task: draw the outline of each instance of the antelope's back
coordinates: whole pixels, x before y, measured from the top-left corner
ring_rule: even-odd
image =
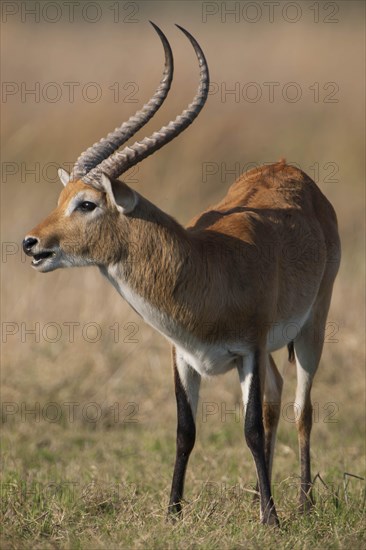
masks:
[[[288,165],[283,160],[277,163],[256,168],[245,173],[231,185],[225,197],[217,204],[209,208],[190,222],[189,230],[194,232],[204,230],[229,234],[250,243],[259,245],[258,237],[253,229],[255,220],[282,239],[284,244],[295,244],[299,246],[304,241],[315,239],[319,244],[324,243],[325,253],[334,257],[339,246],[339,240],[336,214],[331,204],[312,179],[301,170],[295,167]]]
[[[263,294],[267,293],[280,306],[286,309],[285,316],[295,309],[304,310],[316,297],[324,277],[334,280],[340,263],[340,247],[335,210],[312,179],[299,169],[281,162],[251,170],[242,175],[229,189],[227,194],[220,202],[192,220],[188,230],[197,241],[211,243],[211,249],[217,250],[216,258],[222,271],[233,271],[232,285],[243,286],[243,281],[255,278],[262,284]],[[225,262],[220,261],[225,248]]]

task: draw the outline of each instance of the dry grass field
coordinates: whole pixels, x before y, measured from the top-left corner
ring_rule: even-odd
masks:
[[[365,35],[363,2],[286,2],[282,2],[270,13],[263,3],[255,12],[254,2],[107,2],[76,2],[74,21],[63,2],[2,2],[2,67],[2,261],[1,480],[2,548],[104,549],[119,548],[364,548],[365,463],[364,248],[364,41]],[[142,321],[95,269],[60,270],[43,276],[34,271],[19,250],[22,239],[55,205],[61,186],[56,177],[56,166],[68,167],[84,149],[129,116],[150,97],[160,78],[164,58],[160,42],[147,22],[152,18],[169,37],[175,57],[175,80],[165,105],[138,137],[152,132],[180,112],[192,98],[198,79],[196,61],[187,40],[172,24],[176,22],[193,32],[207,55],[213,85],[205,110],[189,130],[129,173],[126,182],[183,223],[222,196],[236,175],[249,167],[284,157],[313,177],[337,210],[342,244],[342,263],[334,291],[322,360],[313,389],[314,417],[312,460],[317,505],[307,518],[296,513],[299,469],[293,411],[295,370],[282,351],[275,354],[286,384],[274,468],[274,494],[282,526],[277,531],[260,526],[251,493],[255,478],[254,466],[243,436],[240,387],[235,372],[204,382],[199,406],[197,443],[188,468],[183,521],[173,526],[165,521],[175,450],[175,402],[168,343]],[[40,17],[27,14],[26,8],[37,3]],[[232,7],[238,11],[232,16],[223,11]]]

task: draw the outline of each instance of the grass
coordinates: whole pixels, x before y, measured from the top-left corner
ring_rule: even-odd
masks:
[[[187,496],[183,520],[175,524],[166,521],[166,508],[174,450],[173,437],[160,426],[153,432],[141,426],[133,430],[117,429],[86,434],[80,427],[73,435],[62,426],[48,431],[48,439],[17,441],[16,458],[12,449],[11,438],[7,436],[4,448],[6,473],[2,486],[2,510],[5,532],[2,548],[27,548],[31,544],[38,548],[171,548],[190,547],[257,548],[263,545],[269,548],[362,548],[364,540],[364,516],[365,492],[362,480],[350,477],[343,483],[343,473],[339,466],[339,449],[327,451],[327,463],[334,461],[335,467],[326,477],[316,480],[314,488],[317,503],[311,514],[303,516],[295,511],[299,480],[295,474],[287,475],[297,469],[295,454],[280,442],[278,452],[281,464],[286,460],[286,466],[276,471],[274,491],[282,526],[277,532],[259,525],[257,505],[253,505],[249,470],[253,475],[250,459],[239,436],[232,442],[232,431],[241,432],[237,425],[225,429],[226,452],[206,435],[200,437],[187,479]],[[318,445],[316,453],[321,453]]]
[[[148,376],[140,376],[140,385],[132,392],[113,388],[103,402],[95,397],[95,384],[104,385],[107,375],[98,378],[92,370],[87,376],[94,384],[83,390],[77,406],[73,409],[64,404],[73,400],[72,366],[64,369],[52,391],[28,384],[27,404],[40,403],[34,414],[21,409],[3,418],[2,435],[2,548],[28,548],[30,544],[38,548],[178,548],[182,547],[225,548],[362,548],[365,540],[364,521],[365,494],[362,425],[357,425],[362,403],[347,409],[348,397],[342,395],[342,383],[328,384],[325,368],[319,371],[319,384],[314,387],[314,403],[317,410],[314,420],[312,455],[316,505],[308,517],[297,513],[297,500],[299,487],[296,430],[287,413],[295,383],[293,369],[287,373],[283,409],[276,451],[273,490],[281,521],[278,532],[258,524],[258,506],[252,502],[255,474],[250,454],[244,443],[239,395],[235,378],[232,374],[204,383],[198,417],[198,440],[188,468],[183,521],[173,524],[165,520],[175,449],[175,417],[172,379],[165,379],[169,360],[165,341],[158,339],[154,352],[164,365],[154,375],[147,364]],[[324,383],[338,408],[332,422],[328,422],[328,403],[320,400]],[[90,408],[87,419],[85,412],[92,402],[100,405],[101,412],[96,422]],[[135,401],[115,401],[115,392],[120,392]],[[217,404],[217,413],[207,416],[207,404]],[[288,366],[285,358],[279,353],[277,360],[285,370]],[[50,403],[57,404],[61,413],[55,422],[55,415]],[[164,378],[167,398],[157,391]],[[131,365],[125,364],[126,378],[133,377]],[[156,392],[152,409],[147,397]],[[330,350],[326,349],[326,355],[330,360]]]
[[[98,80],[104,93],[100,103],[87,103],[78,94],[74,102],[21,101],[19,96],[9,97],[2,121],[3,159],[18,166],[19,172],[2,179],[2,244],[18,245],[27,231],[53,208],[61,186],[28,174],[23,184],[22,166],[74,160],[82,149],[132,113],[137,104],[113,103],[107,86],[137,81],[139,105],[156,86],[162,60],[161,46],[155,37],[142,30],[148,17],[160,23],[171,39],[176,61],[175,83],[166,104],[146,130],[154,130],[179,112],[191,96],[198,78],[183,38],[174,33],[172,22],[180,22],[197,35],[207,54],[213,82],[230,87],[236,82],[300,82],[304,98],[297,103],[271,102],[220,101],[220,94],[212,94],[199,120],[176,141],[140,165],[133,187],[184,223],[223,195],[234,177],[227,172],[238,163],[274,161],[283,156],[304,168],[312,176],[318,166],[318,184],[334,205],[338,215],[343,254],[329,315],[330,329],[313,389],[314,421],[311,452],[316,506],[306,517],[297,512],[298,476],[297,438],[291,410],[295,392],[295,371],[281,351],[275,357],[285,380],[282,414],[275,456],[273,488],[282,527],[274,531],[258,524],[259,508],[252,502],[255,470],[243,437],[240,388],[235,372],[203,383],[199,408],[197,442],[188,467],[183,520],[173,525],[165,520],[175,452],[175,403],[168,344],[134,314],[94,269],[62,270],[45,276],[34,273],[19,252],[2,255],[2,306],[1,435],[1,548],[8,549],[216,548],[359,549],[366,547],[364,514],[365,498],[364,276],[364,87],[354,76],[363,73],[361,4],[341,3],[338,25],[312,24],[304,4],[304,18],[295,25],[276,20],[275,24],[221,24],[217,18],[202,25],[199,3],[165,2],[163,12],[151,2],[139,2],[139,25],[65,23],[28,25],[10,18],[3,31],[4,72],[6,82],[88,82]],[[339,84],[338,104],[314,103],[308,86],[332,81]],[[87,338],[90,322],[100,327],[100,338],[94,342]],[[206,165],[217,162],[215,175],[203,178]],[[338,174],[331,181],[328,162],[337,164]],[[134,56],[123,44],[134,44]],[[96,63],[85,63],[86,51]],[[70,323],[78,323],[71,339]]]

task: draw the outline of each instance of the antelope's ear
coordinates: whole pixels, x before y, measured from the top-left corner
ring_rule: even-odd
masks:
[[[106,174],[102,173],[100,180],[101,185],[103,189],[108,195],[112,202],[121,213],[126,214],[131,213],[134,209],[137,203],[138,198],[136,193],[127,185],[123,182],[116,180],[110,180]]]
[[[70,179],[70,176],[68,172],[62,168],[59,168],[58,171],[58,175],[63,185],[65,186],[69,183]]]

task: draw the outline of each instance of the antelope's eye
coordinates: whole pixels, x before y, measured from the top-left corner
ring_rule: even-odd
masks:
[[[93,203],[88,201],[84,201],[77,206],[77,210],[79,210],[83,212],[90,212],[94,210],[97,206],[97,205]]]

